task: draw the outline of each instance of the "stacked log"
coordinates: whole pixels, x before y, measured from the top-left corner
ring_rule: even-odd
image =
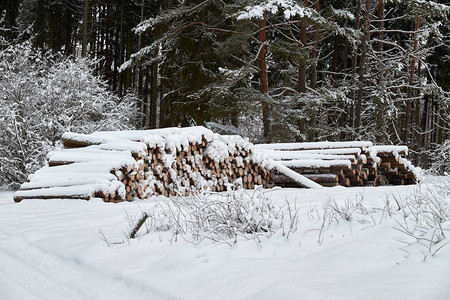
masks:
[[[417,170],[406,158],[408,149],[404,146],[373,146],[371,142],[332,142],[253,145],[239,136],[224,136],[216,134],[203,127],[175,128],[141,131],[97,132],[88,135],[71,133],[64,134],[62,138],[64,148],[48,153],[48,165],[30,176],[13,198],[16,202],[26,199],[84,199],[99,198],[106,202],[132,201],[160,195],[167,196],[183,196],[195,194],[205,191],[223,191],[234,185],[240,185],[250,190],[256,186],[270,187],[276,185],[315,188],[328,187],[340,185],[349,187],[354,186],[394,184],[414,184],[417,180]]]
[[[255,149],[296,172],[323,186],[360,186],[371,185],[376,186],[389,184],[412,184],[417,182],[417,173],[414,167],[403,155],[407,154],[407,146],[373,146],[371,142],[361,141],[351,142],[328,142],[306,143],[264,144],[255,145]],[[274,173],[275,184],[285,186],[298,186],[297,183],[283,175]]]
[[[106,202],[117,202],[148,198],[152,196],[184,196],[205,191],[224,191],[231,185],[238,184],[250,189],[258,185],[269,187],[272,183],[268,160],[253,154],[253,145],[239,136],[220,136],[203,127],[176,128],[142,131],[98,132],[88,135],[69,133],[64,134],[62,139],[64,148],[48,154],[48,165],[29,177],[29,179],[14,196],[16,202],[26,199],[83,199],[100,198]]]
[[[416,169],[411,162],[406,159],[408,152],[408,148],[405,146],[373,146],[374,150],[376,151],[377,155],[380,159],[380,166],[382,170],[382,174],[389,183],[394,185],[398,185],[413,184],[417,182],[417,173]]]

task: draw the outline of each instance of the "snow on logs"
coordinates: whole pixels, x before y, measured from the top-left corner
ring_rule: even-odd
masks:
[[[100,198],[107,202],[131,201],[135,199],[143,199],[155,195],[171,196],[195,194],[203,190],[214,191],[224,191],[229,185],[238,184],[246,188],[253,188],[257,185],[268,187],[274,184],[312,188],[341,185],[346,186],[359,186],[370,183],[374,185],[393,184],[411,184],[418,180],[418,171],[405,157],[408,151],[406,146],[373,146],[371,142],[332,142],[253,145],[239,136],[222,136],[202,127],[174,128],[140,131],[96,132],[88,135],[72,133],[65,133],[62,138],[64,148],[50,152],[48,156],[48,165],[29,176],[28,180],[13,197],[16,202],[26,199],[83,199]]]
[[[50,152],[47,157],[48,165],[29,176],[28,180],[13,197],[16,202],[26,199],[83,199],[100,198],[107,202],[116,202],[147,198],[153,195],[173,196],[195,194],[202,190],[223,191],[230,184],[241,184],[245,188],[254,188],[255,185],[270,186],[272,182],[270,167],[272,161],[254,153],[252,144],[238,136],[221,136],[203,127],[191,127],[189,128],[172,128],[142,131],[96,132],[88,135],[72,133],[65,133],[62,138],[64,148]],[[305,178],[305,182],[315,183]]]
[[[255,151],[259,152],[311,180],[323,186],[360,186],[371,184],[375,186],[389,184],[413,184],[419,180],[419,169],[414,167],[405,157],[408,153],[408,148],[404,146],[374,146],[370,141],[353,141],[349,142],[330,142],[263,144],[255,145]],[[299,186],[295,181],[281,173],[273,172],[275,185],[294,186]]]
[[[381,159],[380,168],[382,173],[387,179],[389,183],[401,185],[408,184],[413,184],[420,180],[420,169],[413,166],[411,162],[407,160],[404,156],[408,156],[408,148],[405,146],[374,146],[373,148],[377,155]]]

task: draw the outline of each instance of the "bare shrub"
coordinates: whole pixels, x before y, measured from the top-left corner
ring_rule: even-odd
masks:
[[[437,186],[433,189],[418,189],[415,194],[408,198],[402,199],[398,197],[394,197],[404,218],[400,221],[397,220],[394,228],[409,237],[409,241],[403,241],[407,246],[401,249],[409,253],[408,248],[418,246],[422,248],[422,253],[425,261],[429,255],[433,256],[441,249],[445,246],[450,243],[450,210],[445,200],[450,194],[450,183],[448,182],[440,186]]]
[[[146,223],[150,231],[170,231],[172,235],[172,241],[177,241],[179,237],[193,244],[198,244],[206,240],[232,245],[237,242],[240,237],[247,239],[255,240],[259,244],[261,236],[268,237],[281,228],[284,236],[289,237],[289,233],[297,230],[298,210],[287,202],[285,207],[276,207],[270,199],[265,195],[265,191],[260,187],[252,191],[236,188],[224,193],[205,193],[189,197],[173,197],[163,201],[151,211],[143,214],[148,216]],[[137,234],[139,222],[133,226],[131,232]]]
[[[364,196],[361,194],[353,199],[347,198],[342,205],[338,204],[335,199],[329,197],[324,203],[321,208],[317,207],[314,208],[316,214],[322,222],[319,231],[317,243],[322,244],[325,231],[333,225],[339,224],[341,221],[345,222],[349,225],[350,233],[352,230],[352,222],[356,222],[359,224],[366,224],[370,223],[375,225],[376,223],[373,217],[374,211],[369,209],[364,206]]]

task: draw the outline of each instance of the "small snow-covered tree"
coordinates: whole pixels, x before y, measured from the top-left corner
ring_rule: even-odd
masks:
[[[109,91],[105,83],[92,74],[92,62],[86,59],[74,59],[62,58],[49,52],[33,49],[29,42],[17,45],[12,45],[0,52],[0,126],[0,185],[6,185],[14,187],[25,180],[27,175],[37,169],[44,163],[46,154],[51,147],[56,147],[63,132],[68,131],[87,133],[97,130],[108,130],[132,128],[137,115],[134,106],[135,100],[130,98],[120,99]]]

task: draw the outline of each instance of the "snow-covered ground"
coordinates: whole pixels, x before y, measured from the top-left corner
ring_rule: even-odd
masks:
[[[151,211],[162,198],[137,202],[113,204],[98,201],[54,200],[25,200],[20,203],[13,203],[13,192],[0,192],[0,299],[232,299],[450,299],[450,245],[444,246],[450,239],[449,220],[442,220],[443,231],[447,236],[434,246],[425,239],[436,239],[438,232],[426,226],[426,220],[417,220],[422,226],[413,226],[414,210],[406,207],[409,199],[414,199],[414,195],[430,195],[439,191],[437,185],[450,185],[450,178],[427,178],[422,186],[398,186],[354,188],[335,187],[318,190],[294,189],[280,189],[265,192],[275,205],[281,207],[288,203],[298,209],[298,223],[289,237],[283,236],[281,228],[269,238],[261,234],[259,243],[251,239],[240,238],[233,246],[208,242],[194,245],[180,238],[175,242],[170,243],[168,231],[152,232],[129,242],[124,236],[129,230],[129,219],[139,215],[141,210]],[[449,216],[450,191],[435,197],[442,202],[442,211]],[[403,226],[414,231],[418,239],[401,232]],[[395,199],[405,207],[399,212]]]

